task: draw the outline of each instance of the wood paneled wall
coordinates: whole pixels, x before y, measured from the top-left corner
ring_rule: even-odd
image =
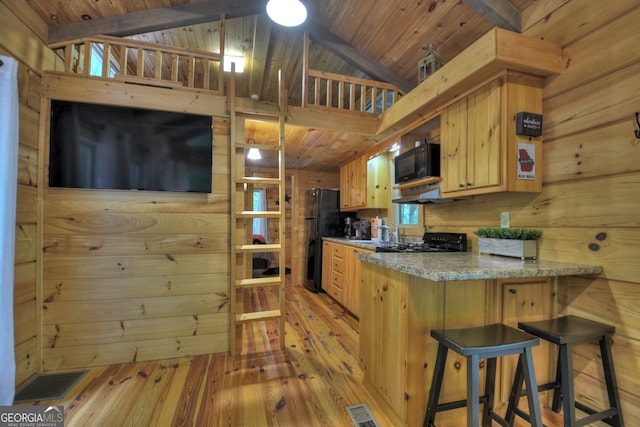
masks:
[[[95,96],[103,103],[155,108],[161,102],[165,109],[211,115],[213,123],[213,186],[211,194],[46,188],[48,164],[44,155],[39,180],[43,186],[42,327],[43,371],[222,352],[228,351],[229,249],[229,164],[229,122],[222,98],[195,92],[184,92],[46,73],[43,78],[42,129],[48,129],[49,99],[70,99],[89,102]],[[45,131],[41,139],[40,153],[48,153],[48,139]]]
[[[605,4],[573,0],[545,2],[531,7],[523,16],[524,33],[563,45],[566,68],[564,73],[546,79],[543,90],[544,142],[543,192],[539,194],[499,194],[475,197],[471,200],[427,207],[425,218],[429,229],[468,232],[472,251],[477,249],[474,230],[483,226],[499,226],[499,212],[510,212],[512,227],[538,228],[544,232],[539,245],[539,258],[600,264],[605,268],[600,278],[567,278],[560,280],[558,314],[572,313],[615,325],[617,329],[612,344],[626,425],[640,425],[640,330],[640,162],[640,140],[634,137],[635,112],[640,110],[640,34],[637,23],[640,19],[640,7],[636,1],[624,0]],[[596,361],[597,346],[585,345],[575,350],[576,389],[582,400],[600,407],[604,394],[601,383],[603,377]]]
[[[0,3],[0,54],[16,58],[19,62],[18,88],[19,92],[19,144],[17,196],[14,286],[14,333],[16,364],[16,384],[22,382],[40,370],[41,356],[39,345],[39,311],[36,305],[37,288],[36,284],[39,276],[39,249],[41,240],[39,236],[41,225],[38,221],[38,192],[37,177],[41,70],[45,68],[55,69],[56,61],[54,56],[34,33],[7,8],[4,3]]]

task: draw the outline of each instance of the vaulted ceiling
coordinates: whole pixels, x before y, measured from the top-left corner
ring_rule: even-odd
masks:
[[[282,70],[289,105],[301,105],[301,82],[304,32],[308,31],[311,39],[309,67],[317,70],[389,82],[406,91],[418,85],[418,62],[426,54],[429,44],[433,44],[445,62],[453,58],[495,25],[519,32],[520,14],[536,0],[306,0],[309,18],[300,28],[286,28],[273,23],[264,13],[267,0],[25,0],[49,27],[47,43],[52,43],[100,34],[115,35],[155,43],[217,53],[220,45],[220,16],[224,13],[225,55],[235,55],[244,57],[245,71],[236,78],[236,92],[238,96],[247,98],[256,93],[263,101],[278,102],[278,70]],[[355,135],[315,128],[292,128],[287,128],[287,167],[320,169],[335,166],[365,151],[375,143],[374,135]],[[255,128],[254,140],[271,133],[268,129]]]

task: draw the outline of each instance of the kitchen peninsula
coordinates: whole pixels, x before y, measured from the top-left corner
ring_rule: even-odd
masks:
[[[432,328],[462,328],[501,322],[515,327],[519,321],[541,320],[552,317],[560,312],[556,299],[557,276],[595,275],[603,272],[600,266],[565,263],[543,260],[524,260],[465,252],[417,254],[366,253],[356,256],[360,261],[360,361],[364,374],[364,385],[396,425],[422,426],[438,343],[429,336]],[[466,364],[461,356],[450,353],[441,398],[445,401],[464,399],[466,391]],[[498,370],[495,408],[500,411],[506,401],[516,359],[506,360]],[[533,350],[538,382],[549,380],[550,373],[550,349],[546,343],[542,343]],[[458,426],[465,416],[465,409],[460,409],[438,414],[438,427]]]

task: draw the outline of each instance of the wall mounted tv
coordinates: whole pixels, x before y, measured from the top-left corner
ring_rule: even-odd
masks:
[[[192,114],[64,101],[51,100],[49,187],[197,192],[210,193],[212,182],[212,117]]]

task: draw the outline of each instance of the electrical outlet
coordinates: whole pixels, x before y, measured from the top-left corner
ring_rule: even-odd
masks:
[[[510,228],[510,216],[509,212],[501,212],[500,217],[500,227],[503,228]]]

